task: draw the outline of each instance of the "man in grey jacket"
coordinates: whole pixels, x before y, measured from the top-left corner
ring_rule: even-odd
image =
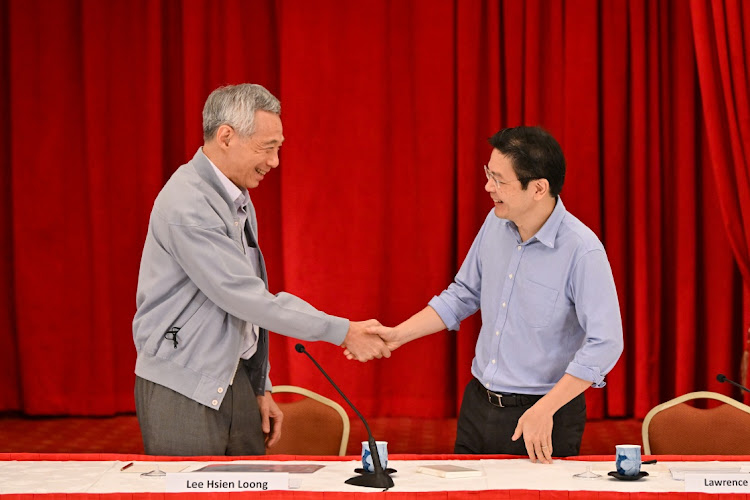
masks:
[[[270,170],[279,165],[279,152],[283,139],[279,100],[259,85],[244,84],[219,88],[208,97],[203,112],[204,145],[188,163],[176,170],[157,197],[152,210],[140,268],[133,331],[137,353],[135,396],[137,414],[147,454],[188,456],[209,455],[261,455],[279,439],[283,416],[271,395],[268,355],[268,330],[307,341],[323,340],[346,348],[360,361],[390,356],[390,351],[379,337],[365,334],[365,327],[379,324],[375,320],[356,322],[325,314],[299,298],[284,292],[274,295],[268,292],[264,259],[257,243],[257,221],[248,190],[257,187]]]

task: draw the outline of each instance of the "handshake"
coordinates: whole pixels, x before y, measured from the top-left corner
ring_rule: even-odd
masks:
[[[362,362],[368,361],[374,358],[389,358],[392,351],[404,343],[396,329],[384,326],[378,321],[373,319],[361,322],[350,322],[350,326],[343,343],[341,346],[345,349],[344,354],[350,360],[355,359]]]

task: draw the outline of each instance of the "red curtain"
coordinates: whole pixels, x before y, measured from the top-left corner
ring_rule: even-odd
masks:
[[[750,347],[750,107],[749,97],[750,63],[747,53],[750,48],[750,9],[746,3],[734,0],[713,1],[693,0],[691,4],[696,42],[696,55],[700,78],[701,92],[711,158],[710,165],[716,181],[722,215],[732,250],[743,279],[743,322],[745,351],[742,369],[743,384],[747,384],[748,354]]]
[[[714,380],[716,372],[738,378],[742,345],[742,260],[735,231],[742,193],[731,192],[716,163],[747,179],[748,169],[733,153],[747,144],[746,134],[731,133],[733,120],[746,124],[747,114],[709,119],[713,106],[707,94],[703,65],[720,61],[702,62],[699,23],[712,23],[711,2],[558,0],[495,1],[415,0],[405,1],[194,1],[0,0],[0,138],[2,217],[0,232],[0,409],[30,413],[103,415],[133,410],[134,351],[130,329],[139,261],[152,201],[167,178],[201,143],[200,112],[207,93],[220,84],[249,81],[263,84],[282,99],[285,138],[281,167],[251,194],[259,212],[260,240],[268,264],[271,290],[294,292],[327,312],[356,319],[376,318],[389,325],[402,321],[450,283],[491,205],[481,167],[491,154],[486,138],[504,126],[542,124],[560,140],[569,165],[562,197],[567,207],[602,238],[612,263],[623,313],[627,349],[602,390],[588,390],[589,416],[642,416],[657,403],[692,390],[731,391]],[[459,333],[440,333],[400,348],[390,359],[363,364],[345,361],[338,347],[323,343],[307,346],[367,416],[454,417],[466,381],[479,324],[476,316],[464,322]],[[339,398],[307,360],[292,351],[296,341],[275,335],[272,341],[272,381],[306,386],[335,399]]]

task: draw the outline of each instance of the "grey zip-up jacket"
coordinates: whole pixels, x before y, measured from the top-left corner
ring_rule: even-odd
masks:
[[[244,252],[239,221],[233,204],[200,147],[193,159],[175,172],[156,198],[151,215],[139,272],[133,333],[137,356],[135,372],[138,376],[169,388],[210,408],[218,409],[237,368],[241,353],[241,334],[247,322],[261,327],[256,353],[246,364],[256,394],[265,394],[268,366],[268,330],[307,341],[324,340],[336,345],[342,344],[349,327],[348,320],[323,313],[298,297],[283,292],[275,295],[268,292],[264,259],[260,252],[260,270],[256,273]],[[251,201],[249,208],[247,232],[257,247],[257,222]]]

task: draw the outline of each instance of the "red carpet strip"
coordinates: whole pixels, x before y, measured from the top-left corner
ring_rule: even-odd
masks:
[[[8,414],[0,416],[0,453],[15,452],[44,453],[107,453],[142,454],[143,450],[136,416],[130,415],[97,418],[63,417],[28,418]],[[389,454],[441,454],[452,453],[456,430],[456,419],[416,419],[404,417],[381,417],[367,420],[377,440],[388,441]],[[580,455],[613,455],[615,444],[641,444],[641,421],[633,419],[606,419],[587,422]],[[361,451],[361,441],[368,439],[360,419],[352,418],[350,438],[347,450],[348,455],[359,455]]]

